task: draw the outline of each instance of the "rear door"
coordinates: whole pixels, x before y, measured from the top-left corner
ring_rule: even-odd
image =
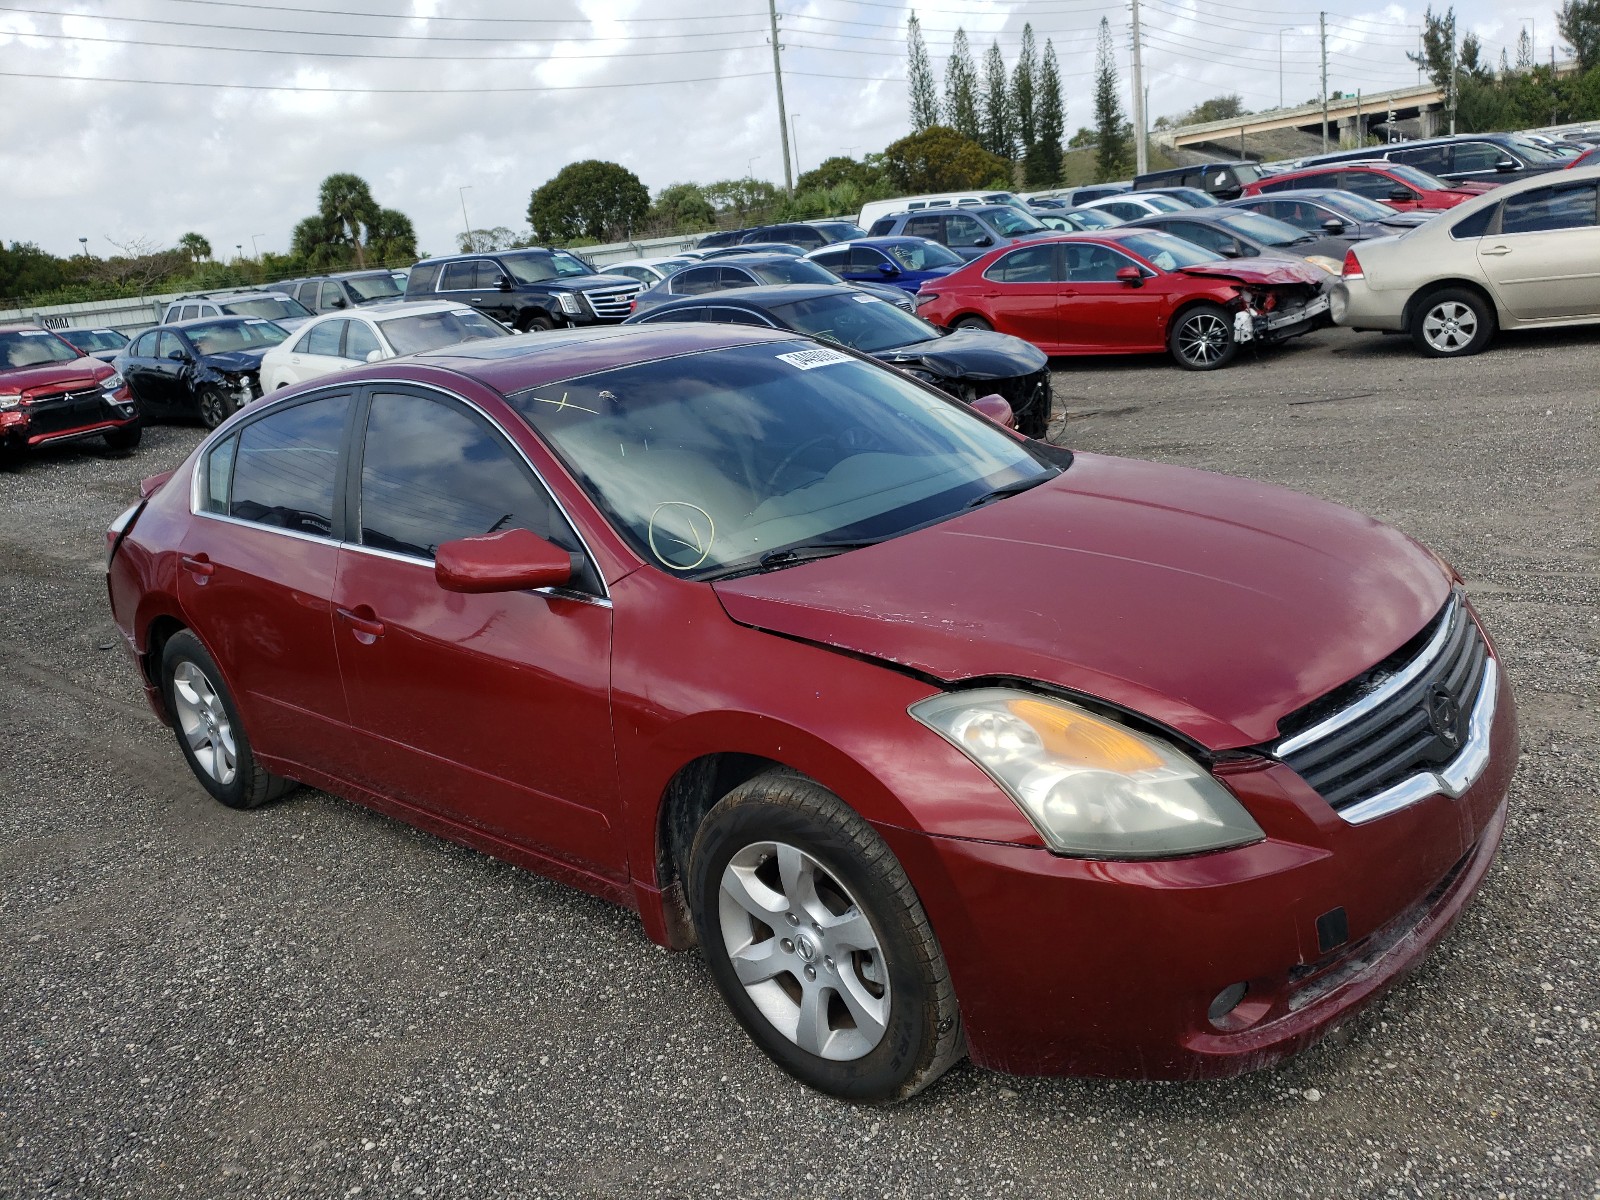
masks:
[[[1059,311],[1064,277],[1061,270],[1061,255],[1056,244],[1020,247],[1002,256],[984,272],[981,294],[991,322],[997,330],[1017,336],[1043,347],[1055,346],[1061,342]]]
[[[360,457],[352,464],[353,519],[348,544],[341,550],[334,602],[338,659],[369,787],[617,880],[625,877],[625,856],[614,828],[619,804],[609,702],[612,608],[591,568],[569,588],[465,596],[440,589],[434,574],[433,555],[441,542],[511,528],[526,528],[581,554],[582,544],[527,462],[493,423],[451,395],[375,386],[362,425]]]
[[[1549,320],[1600,315],[1600,226],[1597,222],[1596,184],[1593,180],[1534,188],[1507,198],[1500,207],[1498,232],[1479,239],[1477,253],[1480,266],[1502,306],[1519,320]]]

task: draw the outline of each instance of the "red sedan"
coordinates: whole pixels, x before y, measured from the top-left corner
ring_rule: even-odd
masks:
[[[942,279],[925,284],[918,295],[918,315],[946,329],[994,329],[1026,339],[1051,355],[1169,353],[1184,368],[1204,371],[1226,365],[1244,342],[1275,343],[1327,323],[1328,301],[1323,289],[1332,276],[1295,258],[1227,258],[1170,234],[1138,227],[1068,235],[995,250]]]
[[[1331,163],[1263,177],[1246,186],[1241,194],[1251,196],[1298,188],[1325,188],[1349,191],[1386,204],[1402,211],[1436,211],[1448,209],[1493,189],[1496,185],[1473,181],[1449,183],[1414,166],[1382,160]]]
[[[878,1102],[911,1095],[963,1055],[1001,1071],[1182,1078],[1251,1071],[1304,1047],[1401,976],[1437,944],[1483,880],[1502,834],[1518,739],[1511,690],[1457,578],[1434,554],[1370,518],[1264,484],[1034,443],[899,371],[782,331],[709,323],[606,328],[465,344],[275,392],[232,416],[110,530],[110,605],[148,695],[201,785],[220,803],[248,809],[309,783],[638,910],[652,939],[701,951],[729,1007],[762,1050],[803,1081],[841,1097]]]

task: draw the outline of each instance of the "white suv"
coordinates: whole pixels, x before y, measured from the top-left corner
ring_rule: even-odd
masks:
[[[240,316],[269,320],[290,331],[308,320],[314,315],[296,300],[282,292],[257,292],[243,292],[221,295],[195,295],[181,297],[168,304],[159,323],[164,325],[203,317]]]

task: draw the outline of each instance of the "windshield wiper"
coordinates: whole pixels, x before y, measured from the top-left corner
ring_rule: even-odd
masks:
[[[766,552],[757,559],[756,566],[760,571],[833,556],[837,554],[877,544],[884,539],[848,541],[821,541],[796,545]]]
[[[979,507],[988,503],[1024,492],[1054,477],[1059,471],[1035,476],[1008,484],[973,498],[964,506],[968,509]]]

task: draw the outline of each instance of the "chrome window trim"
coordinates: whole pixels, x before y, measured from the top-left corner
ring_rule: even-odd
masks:
[[[1313,726],[1275,745],[1272,753],[1281,758],[1325,738],[1364,716],[1384,704],[1431,666],[1442,650],[1458,619],[1468,619],[1459,590],[1454,590],[1447,606],[1448,612],[1438,629],[1421,652],[1380,686],[1350,705]]]
[[[191,475],[189,506],[191,516],[213,519],[323,544],[346,545],[366,550],[358,544],[283,529],[207,511],[200,504],[200,465],[205,461],[225,430],[230,437],[244,425],[264,418],[277,409],[343,392],[354,393],[358,388],[384,385],[415,388],[437,393],[465,405],[481,416],[509,444],[571,528],[589,562],[599,564],[589,544],[565,505],[523,449],[495,418],[474,401],[436,384],[398,378],[371,378],[330,384],[324,388],[286,398],[263,401],[261,409],[251,412],[250,422],[226,422],[204,439],[197,451]],[[609,585],[596,566],[595,574],[602,588],[602,596],[587,598],[611,604]],[[573,593],[575,597],[588,593]]]
[[[1490,734],[1497,706],[1499,666],[1493,657],[1487,657],[1483,679],[1473,705],[1467,738],[1460,753],[1440,770],[1420,772],[1361,802],[1338,811],[1338,815],[1348,824],[1361,825],[1391,814],[1438,793],[1457,800],[1478,780],[1487,765],[1490,754]]]

